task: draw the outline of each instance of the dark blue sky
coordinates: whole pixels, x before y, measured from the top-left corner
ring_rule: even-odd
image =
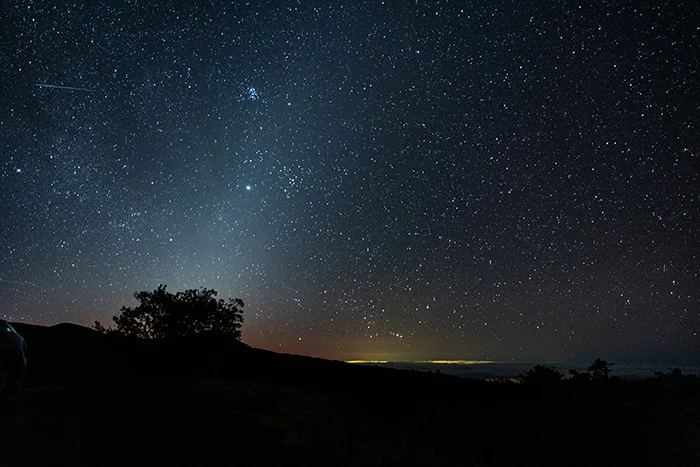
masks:
[[[700,358],[699,197],[699,6],[694,2],[546,2],[181,2],[77,2],[9,1],[0,10],[0,317],[39,324],[108,322],[137,290],[209,288],[246,301],[243,340],[261,348],[338,358],[576,360],[598,356],[621,360],[685,361]]]

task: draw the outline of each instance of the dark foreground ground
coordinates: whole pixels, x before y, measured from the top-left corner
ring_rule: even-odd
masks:
[[[172,342],[128,341],[68,324],[49,328],[17,325],[30,347],[31,370],[24,393],[0,403],[0,466],[280,465],[327,466],[403,465],[486,466],[533,465],[700,465],[700,386],[696,377],[679,377],[632,383],[611,380],[534,386],[482,382],[441,375],[360,366],[258,350],[215,336]]]

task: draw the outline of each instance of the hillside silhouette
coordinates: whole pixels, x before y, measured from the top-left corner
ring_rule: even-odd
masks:
[[[700,446],[700,393],[696,378],[670,373],[651,381],[627,382],[612,378],[588,379],[582,378],[523,384],[486,382],[433,373],[389,369],[272,352],[251,347],[227,335],[208,333],[177,339],[145,340],[102,333],[70,323],[47,327],[17,323],[16,328],[28,343],[30,365],[24,393],[0,406],[0,465],[121,465],[128,464],[217,465],[241,462],[273,465],[699,465]]]

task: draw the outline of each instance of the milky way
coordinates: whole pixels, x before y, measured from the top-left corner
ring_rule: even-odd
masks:
[[[700,358],[699,197],[699,6],[694,2],[506,2],[462,2],[175,2],[88,2],[8,1],[0,9],[0,318],[41,324],[110,322],[121,306],[134,304],[132,293],[166,284],[170,290],[206,287],[246,301],[243,341],[258,347],[334,358],[411,359],[445,358],[570,361],[596,357],[635,361],[682,361]]]

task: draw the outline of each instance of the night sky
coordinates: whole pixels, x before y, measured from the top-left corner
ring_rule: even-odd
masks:
[[[85,2],[8,0],[0,8],[0,318],[46,325],[64,322],[109,324],[121,305],[134,305],[133,293],[166,284],[171,291],[205,287],[245,300],[243,342],[272,350],[343,359],[465,359],[574,361],[598,356],[619,361],[692,361],[700,358],[700,132],[700,7],[697,2],[576,1],[297,1],[255,2],[133,1]]]

